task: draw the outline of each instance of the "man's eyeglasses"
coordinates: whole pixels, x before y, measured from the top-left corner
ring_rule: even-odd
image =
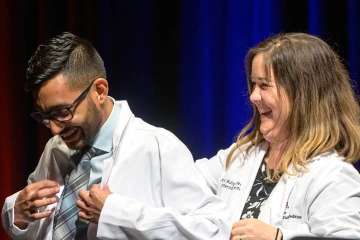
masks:
[[[48,112],[44,112],[36,111],[31,112],[30,115],[32,117],[37,121],[49,127],[50,118],[54,119],[60,122],[68,121],[72,119],[74,115],[71,109],[86,96],[95,80],[90,83],[90,84],[73,102],[73,103],[66,107],[64,107],[52,110]]]

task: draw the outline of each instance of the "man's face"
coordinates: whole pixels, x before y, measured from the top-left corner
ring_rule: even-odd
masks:
[[[74,149],[80,149],[87,145],[91,145],[95,137],[101,126],[102,120],[102,116],[101,112],[92,99],[93,89],[92,85],[88,94],[74,106],[71,110],[73,113],[73,117],[70,121],[60,122],[50,117],[49,127],[53,135],[59,135],[69,148]],[[75,91],[70,91],[66,84],[66,79],[62,74],[56,76],[39,89],[37,93],[33,95],[35,103],[35,108],[42,112],[46,112],[63,107],[67,107],[81,94],[83,90]]]

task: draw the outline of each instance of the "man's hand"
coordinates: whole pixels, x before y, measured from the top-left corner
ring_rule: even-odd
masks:
[[[15,202],[14,209],[14,224],[21,229],[25,229],[29,223],[37,220],[43,218],[47,217],[51,215],[51,210],[41,212],[37,212],[39,208],[55,203],[56,199],[55,194],[59,193],[60,189],[60,186],[57,182],[49,180],[41,180],[41,181],[31,184],[25,187],[19,194]]]
[[[233,240],[240,240],[238,239],[247,240],[271,240],[275,239],[277,228],[269,225],[257,219],[251,218],[247,219],[240,220],[234,223],[233,226],[230,239]],[[281,239],[282,234],[280,230],[277,239]]]
[[[78,214],[79,217],[86,220],[91,221],[98,221],[100,217],[100,214],[105,202],[106,198],[112,193],[110,190],[108,185],[105,185],[103,189],[100,189],[100,187],[98,184],[94,184],[89,191],[81,190],[79,193],[79,197],[82,199],[77,201],[76,205],[81,209]]]

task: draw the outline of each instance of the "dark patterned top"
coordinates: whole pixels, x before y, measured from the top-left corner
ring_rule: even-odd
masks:
[[[253,218],[258,218],[259,215],[261,211],[262,206],[264,206],[269,196],[273,189],[276,185],[276,182],[267,182],[266,171],[266,162],[263,160],[260,166],[256,177],[249,196],[246,202],[241,215],[240,214],[240,219]]]

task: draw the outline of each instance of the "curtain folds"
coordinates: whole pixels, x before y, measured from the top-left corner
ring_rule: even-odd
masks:
[[[103,58],[106,66],[111,96],[118,100],[126,99],[135,114],[151,124],[168,129],[173,132],[189,147],[195,159],[213,156],[217,150],[228,147],[233,141],[236,135],[249,119],[251,110],[248,97],[244,69],[244,58],[248,49],[269,36],[281,32],[303,31],[318,35],[330,43],[344,60],[354,84],[354,88],[359,92],[360,46],[360,3],[356,0],[333,1],[315,0],[286,1],[282,0],[255,0],[251,1],[227,0],[175,0],[171,1],[133,0],[118,1],[114,0],[50,0],[1,0],[0,5],[0,78],[2,89],[0,96],[1,104],[0,130],[1,181],[3,185],[1,193],[1,202],[9,195],[23,188],[26,184],[27,177],[34,169],[46,142],[51,136],[48,130],[31,119],[28,114],[31,110],[33,105],[30,94],[23,91],[27,61],[41,42],[63,31],[69,31],[88,39],[93,43]],[[0,239],[7,239],[4,231],[0,229]]]

